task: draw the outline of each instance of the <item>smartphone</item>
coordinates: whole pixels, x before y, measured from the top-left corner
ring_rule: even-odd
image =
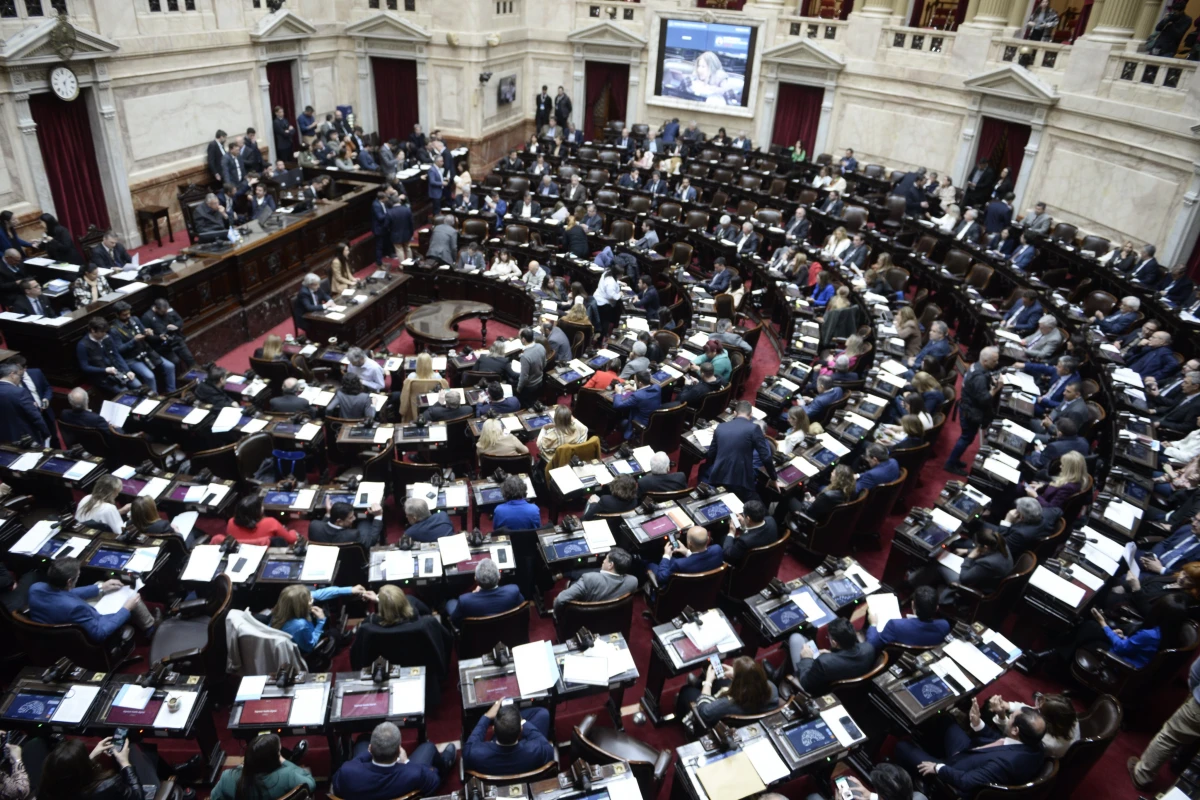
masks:
[[[115,752],[119,752],[124,747],[128,734],[128,729],[123,727],[115,729],[112,739],[112,750]]]
[[[359,495],[359,505],[368,505],[369,494],[366,492],[364,492]]]
[[[498,564],[506,564],[508,561],[508,554],[506,549],[499,549],[497,553],[498,559]]]
[[[713,654],[708,657],[709,662],[713,669],[716,678],[720,679],[724,677],[724,669],[722,664],[716,654]]]
[[[853,800],[854,796],[853,792],[848,780],[844,777],[840,777],[834,780],[834,785],[838,795],[838,800]]]
[[[237,559],[231,571],[235,573],[239,573],[244,567],[247,561],[246,557],[242,557]]]
[[[861,738],[863,735],[861,731],[848,714],[839,718],[840,723],[849,735],[856,739]]]

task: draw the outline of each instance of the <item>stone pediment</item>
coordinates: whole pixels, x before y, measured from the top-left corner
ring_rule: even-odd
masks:
[[[344,29],[344,33],[349,36],[373,38],[422,43],[428,43],[432,37],[430,33],[423,28],[406,20],[395,14],[385,11],[348,26]]]
[[[965,88],[986,95],[1008,100],[1046,106],[1054,105],[1059,98],[1053,87],[1038,78],[1028,70],[1018,65],[1007,64],[1003,67],[975,76],[964,81]]]
[[[776,46],[763,52],[762,57],[764,62],[782,63],[797,66],[801,66],[826,70],[842,70],[845,66],[845,60],[807,39],[800,39],[796,41]]]
[[[317,32],[313,25],[289,10],[281,9],[262,18],[250,35],[251,41],[260,42],[284,41],[310,37]]]
[[[568,41],[574,44],[600,45],[640,49],[646,48],[648,41],[644,38],[639,36],[608,20],[604,20],[573,32],[567,36]]]
[[[23,29],[0,46],[0,63],[11,65],[15,63],[26,64],[47,64],[73,60],[91,60],[111,56],[119,51],[119,44],[90,31],[72,26],[69,22],[60,23],[58,17],[50,17]]]

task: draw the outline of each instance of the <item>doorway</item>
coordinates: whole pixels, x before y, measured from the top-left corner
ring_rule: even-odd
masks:
[[[415,61],[396,59],[372,57],[371,62],[377,117],[377,129],[381,141],[388,141],[394,138],[404,143],[413,131],[413,126],[419,123],[419,108],[417,94],[417,66]]]
[[[29,97],[29,105],[57,218],[78,239],[86,235],[90,225],[102,231],[110,228],[110,219],[96,156],[94,140],[88,113],[88,104],[93,98],[86,96],[92,89],[82,89],[74,101],[65,101],[50,93],[35,94]]]
[[[816,157],[814,153],[825,89],[819,87],[780,82],[775,106],[775,117],[771,143],[785,147],[792,147],[798,140],[802,143],[809,161]]]
[[[625,119],[627,107],[627,95],[629,83],[629,64],[588,61],[585,64],[585,91],[586,99],[584,123],[584,138],[595,141],[599,140],[606,125],[613,120],[629,121]]]

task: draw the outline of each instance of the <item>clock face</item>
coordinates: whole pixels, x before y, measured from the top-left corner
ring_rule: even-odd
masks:
[[[54,93],[63,100],[70,101],[77,97],[79,92],[79,84],[76,76],[68,67],[58,66],[50,72],[50,84]]]

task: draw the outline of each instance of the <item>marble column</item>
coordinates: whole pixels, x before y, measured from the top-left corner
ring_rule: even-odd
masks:
[[[1100,41],[1118,42],[1132,38],[1144,5],[1143,0],[1106,0],[1101,8],[1093,10],[1093,16],[1097,18],[1096,26],[1088,33],[1089,37]]]
[[[14,95],[17,124],[31,177],[33,181],[35,199],[42,212],[57,215],[36,132],[37,126],[33,119],[29,105],[29,93],[19,93]]]
[[[1200,162],[1193,162],[1192,175],[1188,188],[1183,197],[1182,203],[1169,232],[1165,243],[1158,253],[1159,262],[1169,266],[1187,260],[1200,234]]]
[[[1044,130],[1044,124],[1033,121],[1030,125],[1030,136],[1024,151],[1024,156],[1014,189],[1015,198],[1013,208],[1018,209],[1025,208],[1025,195],[1040,147],[1040,143]]]
[[[260,93],[260,104],[263,117],[268,123],[263,130],[272,130],[270,121],[274,118],[269,89],[270,85],[267,69],[267,61],[265,57],[265,48],[260,46],[261,54],[257,62],[258,82]],[[272,162],[279,159],[290,160],[276,152],[273,132],[271,136],[264,135],[262,138],[267,140]]]
[[[423,130],[430,131],[435,127],[431,118],[428,96],[428,87],[429,81],[427,56],[423,47],[418,47],[418,56],[415,60],[417,71],[417,85],[418,119],[423,126]]]
[[[299,45],[300,53],[296,67],[298,80],[299,97],[294,98],[295,108],[302,109],[309,105],[313,105],[313,79],[311,65],[309,57],[309,44],[307,40],[301,40]]]
[[[1090,34],[1096,27],[1100,18],[1104,12],[1105,0],[1097,0],[1093,3],[1092,12],[1089,17],[1085,30],[1085,34]]]
[[[982,123],[982,118],[978,108],[978,101],[976,101],[975,106],[967,120],[961,133],[959,146],[955,158],[951,173],[955,185],[960,186],[964,185],[972,167],[977,146],[976,135]]]
[[[855,9],[853,13],[863,17],[890,18],[893,13],[893,0],[865,0],[862,9]]]
[[[1149,38],[1163,11],[1163,4],[1161,0],[1143,0],[1134,30],[1133,38],[1140,41],[1144,41]]]
[[[87,102],[95,152],[111,228],[121,234],[126,242],[135,246],[141,244],[140,233],[137,225],[123,152],[123,138],[116,116],[115,103],[106,65],[96,63],[95,68],[100,82],[94,85]]]
[[[1008,27],[1016,29],[1015,35],[1020,36],[1031,10],[1031,0],[1011,0],[1008,18]],[[1093,9],[1093,16],[1094,16],[1098,3]],[[1098,2],[1103,2],[1103,0],[1098,0]]]
[[[811,161],[815,156],[829,151],[828,137],[832,119],[836,89],[836,81],[826,80],[818,126],[814,141],[813,153],[808,154]]]
[[[892,8],[893,15],[898,18],[899,24],[905,26],[909,25],[911,16],[912,0],[894,0]]]
[[[973,20],[978,10],[980,0],[968,0],[968,1],[964,16],[964,20],[969,23]]]
[[[1009,23],[1010,5],[1018,0],[979,0],[975,15],[970,20],[977,26],[1001,29]]]
[[[572,79],[572,119],[578,131],[583,131],[586,137],[587,132],[583,130],[585,115],[586,96],[585,79],[585,62],[578,46],[573,60]],[[525,87],[518,87],[518,91],[523,91]]]
[[[638,119],[641,99],[640,94],[640,60],[637,52],[632,50],[629,65],[629,83],[627,91],[627,106],[624,119],[627,125],[632,125],[634,120]]]
[[[779,82],[777,72],[773,69],[768,72],[763,85],[763,96],[762,109],[758,119],[758,129],[754,134],[754,141],[761,143],[770,143],[773,130],[776,111],[776,104],[779,88]]]
[[[365,49],[365,42],[360,39],[358,43],[358,49],[356,61],[356,72],[358,92],[358,97],[355,106],[357,118],[365,131],[378,131],[378,123],[376,102],[370,58]]]

